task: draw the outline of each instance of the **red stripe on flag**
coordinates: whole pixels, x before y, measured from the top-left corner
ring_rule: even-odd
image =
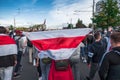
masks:
[[[13,40],[10,36],[0,36],[0,45],[4,45],[11,44],[15,44],[14,38]]]
[[[39,50],[43,50],[54,49],[54,50],[64,48],[76,48],[85,37],[86,36],[79,36],[75,37],[65,37],[53,38],[49,39],[37,40],[32,40],[33,45],[39,49]]]

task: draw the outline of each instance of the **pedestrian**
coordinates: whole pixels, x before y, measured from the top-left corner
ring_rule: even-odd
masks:
[[[33,61],[33,46],[32,42],[28,39],[27,38],[27,43],[29,56],[29,63],[32,63]]]
[[[107,28],[109,29],[108,30],[106,36],[109,37],[111,36],[109,35],[113,32],[113,28],[111,26]]]
[[[0,80],[12,80],[13,67],[17,62],[16,57],[17,51],[17,47],[15,42],[14,39],[12,39],[7,33],[6,35],[7,31],[6,28],[2,26],[0,26]]]
[[[50,58],[45,54],[41,52],[39,54],[40,62],[41,72],[42,76],[42,80],[48,80],[48,76],[49,72],[52,59]]]
[[[90,67],[89,77],[87,77],[87,80],[93,80],[95,75],[98,70],[98,66],[102,57],[106,50],[107,45],[102,42],[102,37],[100,32],[96,32],[94,35],[95,39],[95,42],[94,43],[90,45],[88,53],[88,63],[87,61],[88,65],[92,65]]]
[[[72,72],[74,76],[74,80],[80,80],[80,67],[79,69],[80,65],[79,67],[80,63],[80,56],[81,52],[80,54],[81,50],[81,47],[84,47],[84,44],[81,42],[75,51],[70,58],[70,64],[72,68]]]
[[[13,77],[15,78],[20,77],[19,71],[21,70],[23,66],[21,65],[21,61],[23,53],[24,45],[24,41],[22,37],[22,31],[18,30],[14,31],[16,32],[16,36],[14,38],[16,42],[17,46],[17,53],[18,51],[17,56],[17,63],[15,67]]]
[[[27,48],[27,37],[23,34],[22,33],[23,44],[24,42],[23,49],[23,56],[26,52]]]
[[[110,39],[112,50],[104,55],[100,65],[99,74],[101,80],[120,80],[120,32],[113,32],[110,37]]]
[[[39,52],[38,49],[36,49],[33,45],[33,58],[34,56],[33,61],[33,66],[36,66],[38,74],[38,80],[42,80],[42,74],[41,70],[40,59],[38,55]]]

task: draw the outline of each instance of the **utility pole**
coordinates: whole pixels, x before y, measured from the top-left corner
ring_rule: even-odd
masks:
[[[94,20],[95,13],[94,9],[95,11],[95,0],[93,0],[93,4],[92,11],[92,16]],[[94,30],[94,23],[92,19],[92,26]]]

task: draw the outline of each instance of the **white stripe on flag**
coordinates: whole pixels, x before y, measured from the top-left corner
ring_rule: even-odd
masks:
[[[30,40],[46,39],[54,38],[63,37],[73,37],[80,36],[84,36],[90,32],[91,31],[93,30],[89,28],[82,28],[80,29],[71,29],[59,30],[47,31],[43,31],[35,32],[25,33],[25,35],[26,33]]]
[[[69,48],[69,49],[47,50],[47,51],[42,51],[39,53],[39,57],[42,59],[43,58],[46,57],[46,55],[55,60],[68,59],[76,49],[76,48]],[[50,53],[48,54],[48,53]],[[45,54],[43,55],[43,54]],[[44,56],[45,55],[45,56]]]
[[[17,48],[16,44],[10,44],[6,45],[0,45],[0,56],[4,56],[8,55],[17,54]]]

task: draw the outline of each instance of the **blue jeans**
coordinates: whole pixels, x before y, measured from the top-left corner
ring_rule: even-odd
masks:
[[[40,60],[40,64],[42,73],[42,80],[48,80],[48,78],[50,67],[51,64],[45,64],[41,61],[43,60]]]

